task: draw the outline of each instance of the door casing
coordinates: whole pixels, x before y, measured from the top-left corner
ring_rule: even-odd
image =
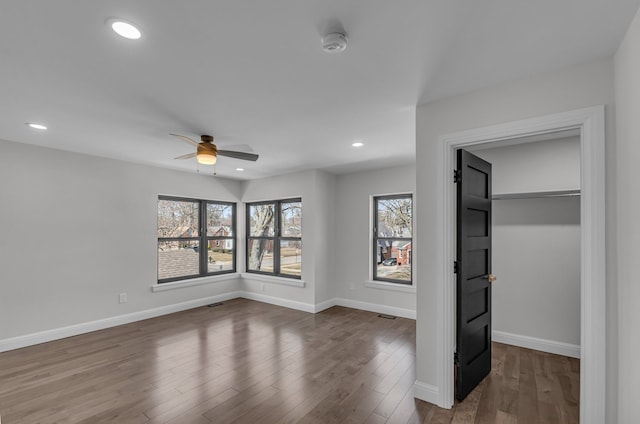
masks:
[[[604,105],[592,107],[443,135],[438,139],[440,162],[439,160],[438,203],[440,207],[438,215],[439,241],[438,260],[440,266],[437,271],[439,316],[438,337],[438,407],[452,408],[454,400],[455,299],[455,275],[452,268],[455,258],[455,207],[456,189],[453,183],[453,174],[457,149],[500,141],[509,144],[507,140],[574,129],[580,130],[581,166],[581,354],[580,379],[580,418],[583,423],[605,423],[605,346],[606,298],[605,281],[605,122]]]

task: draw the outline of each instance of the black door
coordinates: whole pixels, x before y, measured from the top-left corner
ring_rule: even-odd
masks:
[[[456,383],[456,398],[461,401],[476,387],[491,370],[491,283],[495,278],[491,273],[491,164],[463,150],[458,150],[457,155],[457,289],[456,316],[457,320]]]

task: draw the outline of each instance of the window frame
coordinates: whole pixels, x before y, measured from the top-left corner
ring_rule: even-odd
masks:
[[[404,193],[402,194],[397,194],[372,196],[372,200],[373,218],[371,227],[372,231],[372,242],[371,246],[372,260],[371,280],[375,282],[377,281],[402,285],[405,286],[413,286],[413,255],[411,255],[410,265],[411,280],[404,280],[381,277],[377,276],[378,266],[377,258],[378,254],[379,239],[391,242],[396,241],[406,241],[413,247],[413,193]],[[393,199],[409,199],[411,202],[411,237],[400,237],[396,236],[390,237],[380,237],[378,233],[378,202],[381,200],[391,200]]]
[[[246,225],[245,254],[245,272],[262,275],[302,280],[302,266],[300,275],[282,274],[280,266],[280,246],[282,241],[299,241],[302,245],[302,229],[301,227],[300,237],[282,236],[282,224],[281,220],[282,210],[282,204],[291,203],[300,203],[302,209],[302,197],[264,201],[250,202],[246,203],[245,217]],[[250,226],[251,216],[250,210],[251,206],[260,205],[267,205],[274,204],[274,232],[273,236],[251,236],[251,230]],[[251,270],[249,267],[250,254],[249,256],[250,240],[270,240],[273,244],[273,272],[255,270]],[[300,263],[302,264],[302,257]]]
[[[157,237],[157,247],[160,242],[167,241],[196,241],[198,244],[198,257],[199,270],[198,274],[193,274],[175,277],[160,279],[158,275],[159,271],[159,258],[157,255],[156,268],[157,285],[167,283],[193,279],[202,277],[226,274],[237,273],[237,204],[234,202],[200,199],[174,196],[158,195],[158,202],[162,200],[171,201],[196,203],[198,206],[198,236],[194,237]],[[232,236],[207,236],[207,204],[223,205],[232,206]],[[232,259],[233,264],[231,269],[208,272],[208,250],[209,242],[215,240],[233,240]],[[206,246],[206,249],[201,249],[202,246]]]

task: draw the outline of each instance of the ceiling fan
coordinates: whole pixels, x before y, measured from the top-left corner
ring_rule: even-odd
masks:
[[[175,159],[189,159],[195,157],[200,164],[213,165],[217,162],[217,156],[224,156],[243,160],[256,161],[260,155],[244,152],[218,149],[214,142],[214,137],[209,135],[201,135],[201,142],[199,143],[186,136],[172,133],[169,134],[188,143],[197,148],[196,152],[176,157]]]

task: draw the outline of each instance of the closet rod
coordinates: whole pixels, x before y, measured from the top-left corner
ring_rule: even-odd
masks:
[[[492,195],[492,200],[499,200],[520,199],[539,198],[562,197],[571,197],[580,195],[580,189],[576,189],[574,190],[562,190],[552,191],[538,192],[518,193],[496,194]]]

